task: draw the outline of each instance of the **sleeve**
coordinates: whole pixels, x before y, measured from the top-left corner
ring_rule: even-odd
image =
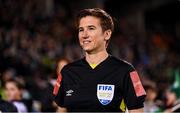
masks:
[[[55,85],[54,88],[53,92],[54,98],[54,100],[58,106],[62,107],[66,107],[64,105],[64,89],[63,78],[61,74],[59,74]]]
[[[123,88],[124,90],[123,94],[126,105],[129,110],[136,109],[144,107],[144,104],[146,93],[143,87],[140,79],[138,74],[136,70],[132,69],[129,71],[128,71],[124,78]]]

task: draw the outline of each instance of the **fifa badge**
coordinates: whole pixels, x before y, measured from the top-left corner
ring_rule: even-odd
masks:
[[[115,86],[113,85],[102,84],[98,84],[97,87],[97,95],[98,99],[102,105],[106,105],[110,103],[112,100],[113,99]]]

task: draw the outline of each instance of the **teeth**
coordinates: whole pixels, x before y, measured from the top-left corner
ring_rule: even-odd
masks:
[[[89,41],[84,41],[83,43],[87,44],[91,42]]]

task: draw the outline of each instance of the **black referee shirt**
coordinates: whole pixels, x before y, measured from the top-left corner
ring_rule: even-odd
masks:
[[[62,76],[62,79],[60,87],[58,93],[55,97],[55,101],[59,106],[67,108],[68,111],[73,111],[80,112],[78,111],[95,112],[93,111],[100,112],[104,112],[102,111],[110,112],[114,112],[123,111],[120,109],[120,105],[123,99],[129,110],[134,109],[142,108],[146,93],[145,92],[138,75],[134,68],[128,63],[124,61],[118,59],[112,56],[109,56],[109,57],[98,65],[93,69],[90,66],[84,58],[73,63],[71,63],[67,65],[63,68],[61,72]]]

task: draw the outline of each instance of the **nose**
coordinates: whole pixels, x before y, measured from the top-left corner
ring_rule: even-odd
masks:
[[[82,38],[86,39],[87,37],[88,39],[88,31],[86,30],[85,29],[82,33]]]

